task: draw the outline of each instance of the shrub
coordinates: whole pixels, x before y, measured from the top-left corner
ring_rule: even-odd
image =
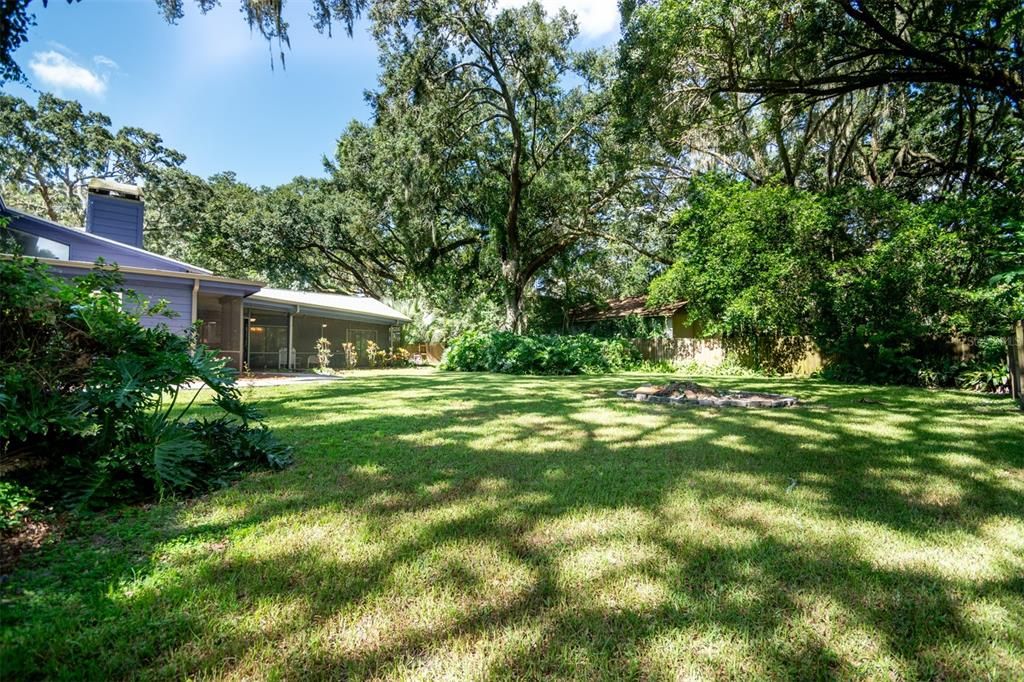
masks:
[[[387,350],[382,348],[372,341],[367,341],[366,351],[370,366],[374,368],[397,368],[408,367],[410,364],[410,354],[404,348],[396,348],[391,350]]]
[[[6,533],[21,526],[31,515],[31,506],[34,501],[34,497],[31,491],[23,486],[6,481],[0,481],[0,534]]]
[[[959,375],[963,369],[964,364],[950,357],[937,357],[922,363],[917,372],[917,383],[928,388],[943,388],[955,386]]]
[[[639,366],[641,360],[639,352],[628,340],[619,338],[603,339],[586,334],[560,336],[554,335],[518,335],[508,332],[480,332],[472,331],[456,337],[446,350],[441,365],[441,370],[464,371],[484,371],[515,374],[563,375],[568,374],[593,374],[627,370]]]
[[[236,375],[215,352],[169,331],[166,326],[141,328],[138,317],[161,310],[125,291],[120,293],[121,280],[117,272],[100,271],[69,281],[52,277],[45,266],[31,259],[0,260],[0,386],[0,445],[8,477],[27,487],[39,500],[69,506],[103,506],[116,502],[209,489],[237,471],[264,466],[285,466],[289,454],[259,424],[261,415],[243,401],[235,384]],[[183,405],[187,383],[212,390],[214,403],[223,413],[215,440],[208,429],[188,416],[199,390]]]
[[[958,374],[955,380],[956,385],[966,389],[983,392],[1010,393],[1010,375],[1007,360],[1007,348],[1005,338],[995,336],[978,338],[975,345],[976,354],[973,360],[960,366]]]
[[[983,364],[969,364],[960,374],[957,379],[958,385],[966,389],[980,392],[1003,393],[1010,393],[1010,375],[1008,367],[1005,363]]]
[[[966,362],[950,357],[948,348],[943,344],[933,347],[926,353],[918,352],[919,358],[897,352],[879,354],[878,367],[871,373],[864,372],[857,364],[839,361],[832,363],[822,373],[826,378],[849,382],[864,382],[902,383],[923,386],[929,388],[950,388],[957,387],[982,392],[1009,393],[1009,372],[1006,360],[1006,341],[1000,337],[981,337],[974,341],[974,357]]]
[[[350,342],[344,342],[340,344],[340,352],[342,355],[342,364],[345,369],[351,369],[357,367],[358,355],[354,344]]]
[[[331,345],[328,339],[321,337],[316,341],[315,348],[319,371],[328,370],[331,356],[330,347]]]
[[[399,347],[389,352],[386,358],[386,366],[393,368],[402,368],[411,366],[411,354],[406,349]]]
[[[372,368],[380,368],[384,367],[386,356],[386,351],[378,346],[374,341],[368,340],[366,343],[366,347],[365,351],[367,356],[369,366]]]

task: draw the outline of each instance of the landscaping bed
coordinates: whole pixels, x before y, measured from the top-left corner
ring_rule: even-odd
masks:
[[[798,404],[799,400],[795,397],[772,393],[744,391],[723,391],[710,388],[694,382],[672,382],[662,385],[645,384],[634,389],[626,389],[616,392],[620,397],[641,401],[677,405],[691,405],[715,407],[770,408],[791,407]]]

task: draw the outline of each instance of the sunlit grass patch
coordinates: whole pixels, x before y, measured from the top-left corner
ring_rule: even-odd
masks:
[[[728,679],[781,678],[922,679],[1015,679],[1024,662],[1024,421],[1007,401],[968,394],[753,378],[705,378],[704,383],[797,395],[811,407],[776,410],[680,409],[622,401],[613,390],[665,377],[517,377],[409,372],[363,372],[326,385],[282,386],[254,391],[273,428],[296,448],[296,466],[279,474],[257,474],[195,502],[163,504],[80,520],[67,530],[65,540],[26,560],[3,586],[0,670],[5,678],[119,679]]]

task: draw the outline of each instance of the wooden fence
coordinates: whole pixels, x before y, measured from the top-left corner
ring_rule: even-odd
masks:
[[[443,344],[431,343],[425,343],[423,344],[408,344],[402,347],[412,356],[419,359],[421,364],[439,364],[444,348]]]
[[[1012,395],[1024,409],[1024,320],[1015,322],[1011,335],[1007,338],[1008,358],[1010,377],[1010,386]]]
[[[706,367],[716,367],[724,363],[727,357],[733,358],[742,366],[774,373],[807,376],[821,369],[824,365],[824,359],[814,341],[805,337],[774,337],[741,340],[716,338],[634,339],[633,342],[645,359],[654,362],[666,362],[675,366],[684,366],[690,364]]]
[[[694,363],[699,365],[713,367],[722,364],[725,358],[725,349],[722,343],[717,339],[677,338],[678,339],[657,338],[653,339],[631,339],[632,342],[640,352],[644,359],[653,362],[663,362],[678,366]]]

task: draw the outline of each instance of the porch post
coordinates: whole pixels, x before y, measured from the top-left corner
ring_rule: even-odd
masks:
[[[239,361],[238,368],[240,372],[246,370],[246,358],[244,357],[245,345],[244,341],[245,329],[245,313],[243,299],[239,296],[238,301],[239,314],[238,315],[238,330],[237,345]]]
[[[286,352],[288,369],[293,370],[295,369],[295,359],[293,349],[293,314],[288,311],[288,328],[287,347]]]

